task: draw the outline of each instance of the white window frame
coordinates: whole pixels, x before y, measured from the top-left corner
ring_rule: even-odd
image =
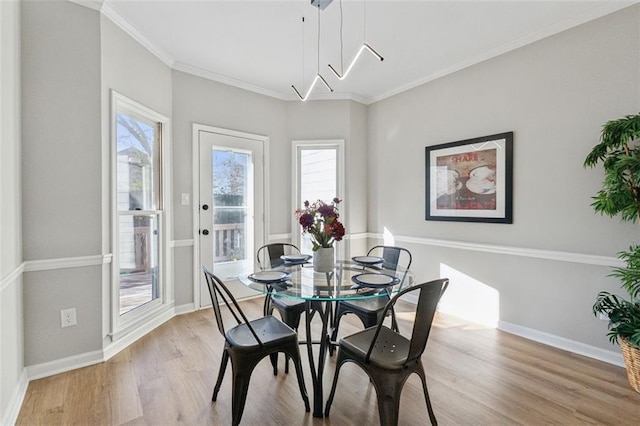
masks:
[[[111,201],[111,250],[112,254],[111,275],[111,305],[110,338],[114,341],[129,333],[134,329],[149,323],[155,319],[173,309],[173,296],[170,252],[171,230],[171,217],[170,210],[171,202],[170,167],[171,161],[170,122],[168,118],[145,106],[111,89],[110,143],[111,163],[110,195]],[[117,206],[117,151],[116,116],[118,111],[122,111],[143,117],[154,122],[160,124],[160,186],[157,210],[145,210],[136,213],[158,215],[158,297],[147,303],[120,316],[119,268],[119,221],[120,213]]]
[[[341,139],[333,140],[292,140],[292,199],[293,210],[299,208],[304,200],[301,200],[300,187],[301,183],[300,168],[300,154],[302,150],[321,149],[336,149],[337,158],[337,193],[336,195],[339,199],[344,200],[345,190],[345,141]],[[293,244],[300,246],[300,226],[294,214],[292,215],[291,240]],[[343,202],[338,206],[341,220],[347,230],[348,228],[345,203]],[[343,244],[336,245],[336,254],[338,258],[344,258],[344,249]],[[316,200],[308,200],[312,202]]]

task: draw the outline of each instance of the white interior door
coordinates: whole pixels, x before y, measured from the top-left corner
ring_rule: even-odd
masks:
[[[232,135],[199,130],[199,166],[199,239],[200,266],[206,266],[217,276],[222,279],[238,299],[257,295],[254,291],[241,284],[237,279],[239,274],[253,272],[255,261],[255,251],[263,244],[265,231],[264,222],[264,142]],[[200,307],[209,306],[211,302],[204,276],[200,272]]]

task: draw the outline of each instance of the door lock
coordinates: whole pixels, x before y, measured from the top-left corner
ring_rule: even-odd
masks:
[[[202,232],[202,234],[206,236],[207,235],[209,235],[209,230],[207,229],[203,229]]]

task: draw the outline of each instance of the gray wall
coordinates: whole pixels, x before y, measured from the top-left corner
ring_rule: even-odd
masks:
[[[606,323],[593,318],[590,308],[599,290],[618,291],[617,281],[605,277],[610,270],[606,267],[439,247],[425,243],[425,238],[613,257],[638,238],[637,226],[598,216],[590,209],[591,198],[601,186],[602,170],[583,170],[582,162],[592,146],[598,142],[600,128],[605,121],[638,112],[639,105],[640,8],[633,7],[543,40],[371,105],[369,111],[369,232],[381,233],[385,226],[396,236],[416,237],[423,240],[404,239],[415,254],[418,279],[436,278],[445,264],[499,291],[500,298],[500,319],[505,322],[613,350],[606,338]],[[514,223],[510,225],[425,221],[425,146],[472,138],[514,130]]]
[[[101,158],[104,166],[102,172],[102,255],[112,254],[111,215],[111,165],[109,160],[112,148],[111,133],[111,92],[115,91],[171,119],[172,113],[172,80],[170,68],[118,27],[109,19],[101,15],[100,19],[101,63],[101,89],[102,151]],[[102,331],[103,347],[108,347],[112,342],[108,335],[111,331],[111,312],[110,308],[111,292],[111,272],[112,264],[103,266],[102,285]],[[173,253],[170,248],[166,254],[170,264]],[[169,229],[168,239],[172,240],[172,230]],[[173,300],[173,292],[167,296],[169,301]],[[166,134],[171,140],[171,128]]]
[[[10,420],[16,414],[10,411],[18,390],[23,368],[23,325],[22,278],[19,272],[22,262],[21,216],[20,101],[20,17],[19,2],[0,2],[0,207],[0,378],[0,425]]]
[[[287,200],[286,185],[289,178],[285,171],[279,166],[282,156],[289,156],[284,147],[287,141],[285,103],[275,99],[218,83],[178,71],[173,71],[173,133],[174,137],[173,156],[174,210],[174,238],[178,240],[193,239],[193,213],[192,206],[182,206],[180,193],[191,193],[191,199],[195,200],[197,194],[193,194],[193,164],[192,127],[194,123],[268,136],[270,155],[270,198],[277,200]],[[193,246],[174,247],[176,261],[175,268],[175,302],[177,306],[193,303]],[[285,232],[288,224],[279,216],[272,214],[266,232]],[[277,209],[280,203],[272,203],[272,210]]]
[[[56,260],[101,254],[101,159],[100,18],[99,13],[71,2],[22,2],[22,67],[23,227],[24,261]],[[102,349],[100,318],[102,294],[99,266],[88,268],[68,268],[55,272],[47,270],[24,273],[25,338],[25,365],[36,364],[88,351]],[[60,309],[76,307],[78,326],[60,329]]]
[[[286,102],[225,85],[178,71],[173,71],[173,131],[174,236],[175,240],[187,240],[192,238],[193,218],[192,207],[180,205],[180,193],[191,193],[193,200],[192,187],[193,172],[192,125],[196,123],[261,135],[269,136],[269,184],[270,207],[267,231],[270,235],[290,233],[294,209],[291,203],[291,140],[344,139],[348,148],[353,143],[364,144],[366,129],[366,107],[351,101]],[[193,247],[175,247],[175,306],[193,303]],[[354,177],[348,184],[347,193],[353,185],[359,192],[365,179],[365,165],[361,159],[352,167]],[[362,204],[347,203],[345,208],[358,218],[359,233],[366,231],[366,215]]]
[[[106,255],[110,253],[108,170],[102,164],[108,154],[109,88],[117,91],[172,118],[173,240],[192,240],[192,207],[180,205],[180,193],[192,193],[192,123],[197,123],[269,136],[270,140],[270,234],[291,233],[291,140],[344,139],[346,144],[347,184],[344,210],[349,233],[389,231],[414,252],[416,277],[421,280],[439,276],[446,265],[499,292],[501,321],[608,349],[606,323],[593,319],[589,310],[598,289],[618,290],[617,281],[605,277],[609,269],[602,266],[440,247],[427,243],[434,239],[612,257],[635,240],[636,227],[593,214],[589,198],[599,189],[602,171],[582,169],[583,157],[597,141],[600,126],[607,120],[639,110],[640,7],[627,9],[366,107],[353,101],[286,102],[171,70],[97,12],[68,2],[23,2],[22,16],[22,110],[17,95],[5,97],[5,87],[15,88],[19,78],[17,70],[6,65],[17,57],[16,27],[4,24],[12,18],[13,8],[2,3],[2,197],[0,274],[3,278],[0,298],[2,382],[0,404],[3,410],[22,370],[22,310],[24,306],[24,366],[103,349],[109,300],[109,277],[101,265],[26,272],[24,276],[24,301],[20,275],[9,283],[3,279],[22,264],[21,252],[29,265],[39,265],[42,260]],[[424,146],[511,130],[515,132],[514,225],[424,222]],[[192,247],[185,243],[174,249],[175,305],[193,304]],[[78,327],[59,328],[59,310],[70,307],[78,308]],[[373,241],[351,240],[352,252],[360,252]],[[17,166],[20,147],[20,112],[22,116],[22,170]]]

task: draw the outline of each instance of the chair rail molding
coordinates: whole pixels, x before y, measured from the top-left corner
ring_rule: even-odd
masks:
[[[24,262],[24,272],[31,272],[61,269],[76,268],[90,266],[98,266],[111,263],[112,259],[112,254],[105,254],[103,255],[96,255],[75,257],[63,258],[57,258],[38,260],[30,260]]]
[[[16,282],[17,279],[21,276],[25,269],[25,263],[23,262],[15,268],[4,277],[0,281],[0,294],[7,288]]]
[[[546,250],[522,247],[496,245],[462,241],[435,239],[430,238],[403,236],[393,236],[397,242],[403,242],[424,245],[481,252],[516,256],[584,264],[599,266],[620,267],[624,267],[625,263],[614,257],[587,254],[561,251]],[[383,234],[375,233],[369,233],[368,237],[372,239],[383,239]]]

